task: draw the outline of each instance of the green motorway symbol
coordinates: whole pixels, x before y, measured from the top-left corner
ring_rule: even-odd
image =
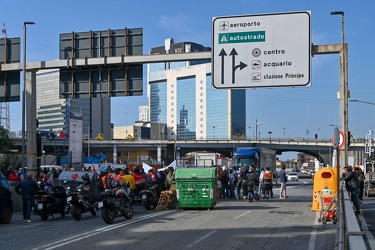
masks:
[[[252,31],[248,32],[244,32],[226,33],[220,33],[218,34],[218,38],[219,44],[243,43],[261,42],[265,42],[266,36],[265,31]]]

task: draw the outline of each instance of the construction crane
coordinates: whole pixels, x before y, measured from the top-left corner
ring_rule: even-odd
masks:
[[[10,115],[9,106],[9,102],[0,102],[0,126],[9,131],[10,131]],[[7,38],[6,29],[5,23],[3,23],[2,30],[2,39],[6,39]],[[6,58],[3,59],[6,60]]]

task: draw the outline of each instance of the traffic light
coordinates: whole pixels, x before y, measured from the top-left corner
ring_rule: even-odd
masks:
[[[347,140],[347,145],[348,147],[351,143],[352,138],[353,139],[352,135],[350,131],[348,131]]]

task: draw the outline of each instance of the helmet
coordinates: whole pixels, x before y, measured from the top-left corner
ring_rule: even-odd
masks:
[[[90,181],[90,177],[89,174],[86,173],[81,176],[82,180],[86,181]]]
[[[105,168],[104,167],[101,171],[101,173],[106,174],[107,173],[107,169]]]

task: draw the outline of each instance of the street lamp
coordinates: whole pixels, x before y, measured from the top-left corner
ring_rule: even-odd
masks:
[[[310,116],[310,110],[308,105],[307,107],[307,114],[308,112],[307,116],[308,114],[307,126],[306,135],[307,133],[307,138],[308,140],[306,141],[309,141],[309,130]]]
[[[26,82],[26,25],[31,25],[35,24],[34,22],[26,21],[23,26],[23,77],[22,96],[22,147],[21,152],[22,158],[21,162],[22,166],[22,176],[24,176],[25,158],[25,130],[26,116],[25,112],[26,106],[25,100],[26,94],[26,86],[25,88]]]
[[[287,128],[283,128],[283,133],[285,138],[285,129]]]
[[[127,139],[128,135],[127,134],[128,130],[127,129],[127,112],[123,112],[123,113],[125,116],[125,123],[126,137],[125,139]]]
[[[213,139],[215,139],[215,126],[213,126]]]
[[[269,140],[271,144],[271,137],[272,131],[267,132],[269,133]]]
[[[256,133],[255,131],[256,137],[256,141],[258,138],[258,126],[262,124],[262,122],[258,122],[256,118]],[[260,138],[260,134],[259,132],[259,136]]]
[[[375,105],[375,103],[371,102],[364,101],[358,100],[350,100],[350,102],[354,102],[365,103],[366,104]]]
[[[348,84],[346,74],[347,69],[346,56],[347,51],[345,47],[344,18],[344,12],[342,11],[335,11],[330,13],[332,14],[330,15],[341,15],[342,27],[342,50],[341,48],[342,56],[342,75],[340,85],[340,129],[346,136],[348,133]],[[346,166],[348,165],[348,149],[347,145],[344,145],[343,149],[343,157],[340,159],[344,158],[343,161],[343,165]]]
[[[247,127],[249,128],[249,141],[251,137],[251,126]]]

